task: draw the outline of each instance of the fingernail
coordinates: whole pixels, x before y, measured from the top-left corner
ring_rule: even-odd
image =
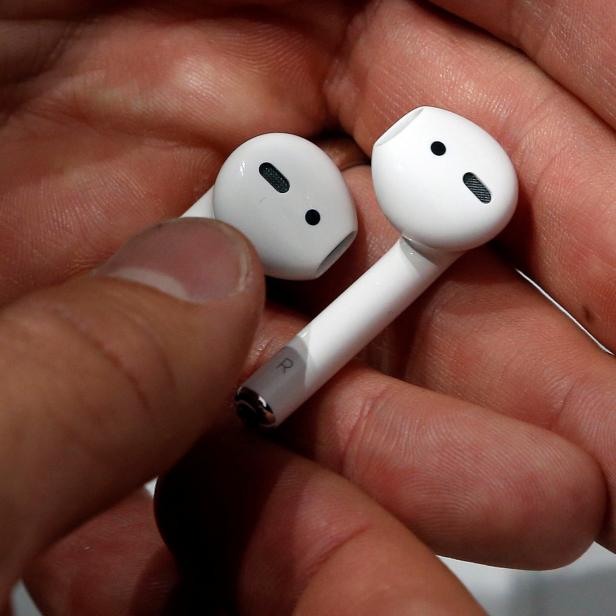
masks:
[[[250,265],[250,256],[246,245],[239,236],[225,226],[213,221],[180,220],[156,226],[132,239],[106,263],[95,271],[93,275],[117,278],[148,286],[176,298],[195,303],[202,303],[229,296],[244,289]]]

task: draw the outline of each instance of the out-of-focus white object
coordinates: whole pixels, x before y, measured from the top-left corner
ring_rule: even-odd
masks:
[[[32,601],[24,586],[20,583],[18,584],[13,593],[14,616],[41,616],[40,613]]]
[[[595,543],[584,556],[570,566],[547,572],[530,572],[489,567],[443,558],[445,563],[465,585],[478,601],[491,616],[610,616],[616,613],[616,556]]]

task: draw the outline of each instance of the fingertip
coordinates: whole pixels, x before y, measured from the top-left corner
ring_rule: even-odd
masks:
[[[263,278],[262,267],[254,249],[242,234],[226,224],[207,219],[184,219],[159,224],[146,230],[130,240],[110,259],[93,273],[95,276],[116,278],[149,286],[175,298],[195,303],[204,303],[243,292]]]

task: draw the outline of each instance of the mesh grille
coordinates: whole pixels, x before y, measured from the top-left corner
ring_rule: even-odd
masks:
[[[260,175],[279,193],[287,193],[290,189],[290,183],[282,173],[271,163],[263,163],[259,168]]]
[[[484,204],[489,204],[492,200],[491,192],[475,174],[469,172],[464,175],[463,180],[468,189]]]

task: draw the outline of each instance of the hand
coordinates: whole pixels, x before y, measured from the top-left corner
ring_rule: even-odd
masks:
[[[192,511],[204,542],[210,533],[226,548],[218,568],[232,577],[241,613],[283,613],[299,596],[321,609],[341,600],[353,614],[385,599],[375,574],[391,582],[393,601],[416,597],[421,614],[440,601],[463,602],[456,613],[474,609],[414,538],[345,480],[350,480],[410,529],[434,551],[477,561],[532,568],[558,566],[579,555],[595,537],[614,548],[614,489],[613,362],[515,274],[513,264],[529,273],[608,345],[613,345],[612,259],[610,188],[613,184],[614,118],[610,7],[588,0],[584,11],[572,0],[551,11],[543,4],[441,0],[440,5],[494,33],[483,33],[434,9],[405,0],[376,2],[271,3],[240,9],[238,3],[131,5],[83,8],[85,3],[58,2],[54,20],[36,23],[36,2],[5,7],[4,110],[1,147],[0,296],[5,303],[101,263],[139,228],[185,210],[210,182],[225,153],[252,135],[277,129],[315,137],[332,126],[341,126],[366,154],[382,130],[415,105],[432,103],[466,115],[496,135],[511,153],[520,173],[522,196],[518,217],[496,247],[469,255],[367,352],[364,364],[351,365],[285,427],[278,437],[287,449],[242,436],[210,437],[166,482],[160,497],[160,519],[178,553],[186,554],[186,534],[198,545],[193,519],[181,533],[172,523]],[[64,610],[68,599],[119,614],[157,574],[157,588],[172,587],[170,567],[157,567],[153,554],[162,549],[147,518],[149,504],[137,496],[59,544],[30,571],[31,587],[50,612]],[[362,236],[337,269],[317,284],[276,286],[287,307],[270,306],[248,370],[288,338],[302,323],[293,306],[313,315],[392,244],[394,234],[376,208],[366,165],[345,172],[360,210]],[[96,505],[87,505],[31,547],[28,556],[138,483],[136,475],[102,500],[103,486],[92,485]],[[185,438],[149,473],[170,464],[191,439]],[[54,448],[43,461],[70,460],[69,450]],[[417,592],[426,571],[435,594]],[[96,557],[74,546],[98,545]],[[39,491],[57,485],[39,476]],[[22,467],[28,459],[23,451],[11,464]],[[126,527],[140,529],[134,538],[119,531]]]

